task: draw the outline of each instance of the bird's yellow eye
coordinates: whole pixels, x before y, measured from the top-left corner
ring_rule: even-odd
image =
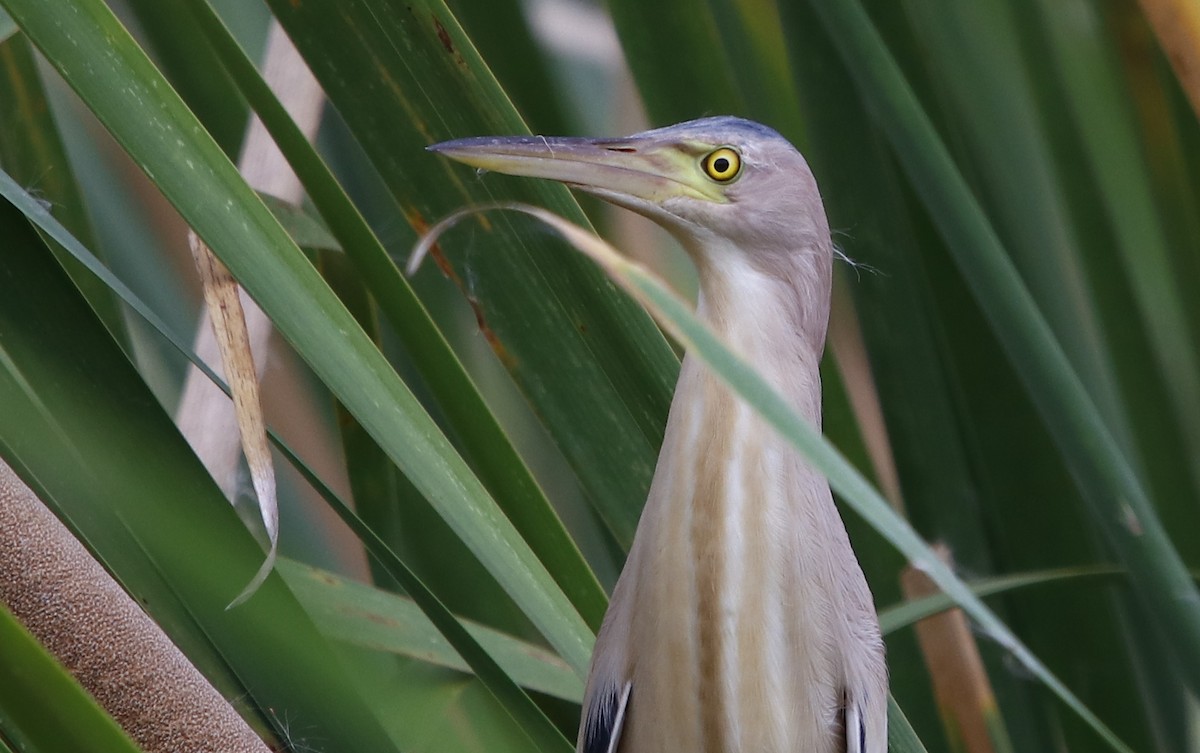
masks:
[[[707,175],[714,180],[722,183],[730,181],[738,175],[741,165],[741,158],[737,151],[728,147],[722,147],[708,154],[702,161],[702,166]]]

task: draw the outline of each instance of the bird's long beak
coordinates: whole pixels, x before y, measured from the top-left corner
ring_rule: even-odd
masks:
[[[552,138],[537,136],[468,138],[444,142],[430,146],[429,150],[475,167],[507,174],[556,180],[593,193],[620,204],[643,202],[660,205],[668,199],[682,196],[709,201],[724,202],[723,196],[713,184],[699,175],[694,158],[679,146],[635,137],[616,139]]]

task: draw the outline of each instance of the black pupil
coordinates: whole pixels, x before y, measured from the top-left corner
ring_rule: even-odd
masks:
[[[727,157],[719,157],[713,161],[713,167],[715,172],[720,173],[724,173],[730,169],[730,163]]]

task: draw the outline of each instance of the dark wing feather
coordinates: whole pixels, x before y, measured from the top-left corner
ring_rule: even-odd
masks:
[[[609,685],[598,692],[594,701],[586,711],[580,753],[616,753],[631,692],[631,683],[627,682],[622,686]]]

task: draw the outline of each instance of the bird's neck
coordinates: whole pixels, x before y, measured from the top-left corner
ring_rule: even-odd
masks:
[[[694,356],[684,361],[659,460],[628,563],[615,591],[606,628],[624,637],[622,656],[604,660],[620,663],[621,676],[633,677],[632,697],[652,711],[630,717],[630,740],[652,741],[636,750],[677,750],[710,753],[832,750],[830,743],[804,744],[835,726],[831,712],[842,699],[836,644],[842,592],[828,580],[849,549],[824,478],[808,466],[788,443]],[[819,362],[828,310],[828,288],[752,267],[735,248],[699,262],[701,283],[698,314],[815,426],[820,424]]]
[[[744,254],[710,254],[700,267],[700,287],[697,312],[734,351],[756,368],[760,374],[808,420],[819,427],[821,423],[819,363],[824,346],[829,306],[829,281],[827,275],[813,274],[813,270],[804,268],[805,259],[800,257],[794,270],[762,269],[745,260]]]

